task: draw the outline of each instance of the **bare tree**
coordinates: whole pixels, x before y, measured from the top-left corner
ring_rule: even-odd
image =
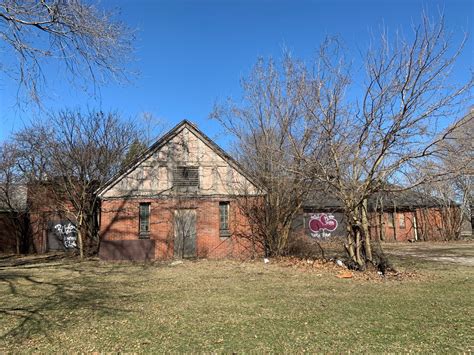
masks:
[[[427,193],[437,197],[446,207],[443,213],[447,214],[445,219],[446,227],[450,227],[446,231],[446,238],[456,238],[460,236],[462,226],[468,222],[471,226],[471,234],[474,229],[473,211],[474,203],[473,182],[474,184],[474,144],[472,138],[474,134],[474,111],[472,107],[468,113],[459,121],[463,123],[462,128],[455,131],[448,135],[438,146],[436,154],[427,163],[423,168],[429,172],[424,174],[436,177],[418,187]],[[449,208],[454,205],[459,206],[456,210]]]
[[[82,0],[0,0],[0,44],[7,55],[0,65],[0,72],[19,82],[19,98],[25,94],[37,104],[41,101],[42,90],[47,82],[44,67],[52,63],[65,70],[70,81],[88,86],[92,82],[96,85],[112,79],[125,79],[125,65],[132,52],[133,32],[121,23],[113,19],[113,13],[101,10],[94,5]]]
[[[452,172],[452,179],[451,180],[454,191],[454,200],[459,202],[463,212],[462,217],[470,219],[471,233],[474,233],[474,143],[472,139],[474,135],[474,108],[471,107],[469,112],[463,119],[466,123],[463,129],[456,131],[444,145],[446,148],[446,154],[442,160],[445,165],[447,170]]]
[[[48,123],[39,123],[25,129],[15,135],[14,140],[21,149],[18,165],[28,179],[33,184],[31,194],[36,193],[42,200],[35,202],[39,205],[47,201],[53,201],[55,209],[73,216],[74,221],[77,226],[79,250],[81,257],[87,252],[95,252],[99,243],[96,227],[96,215],[99,201],[95,192],[123,168],[122,163],[132,145],[140,136],[138,130],[132,122],[123,121],[114,113],[92,112],[84,115],[78,112],[64,111],[51,117]]]
[[[0,211],[6,213],[7,217],[3,220],[4,226],[7,230],[12,232],[12,235],[15,239],[15,250],[17,254],[28,252],[30,233],[30,227],[28,215],[27,194],[27,188],[26,183],[17,167],[17,160],[18,152],[16,146],[11,143],[4,142],[0,148]]]
[[[275,78],[290,76],[291,80],[285,80],[283,86],[278,80],[254,82],[252,88],[264,87],[263,95],[256,94],[244,97],[244,109],[232,108],[224,124],[236,135],[238,145],[246,159],[254,160],[263,150],[259,147],[268,135],[271,144],[279,144],[281,156],[276,156],[278,176],[290,176],[297,171],[298,181],[310,185],[317,183],[321,186],[327,186],[331,193],[341,201],[347,220],[347,237],[345,245],[350,261],[356,269],[364,269],[367,263],[384,264],[373,252],[369,234],[367,199],[378,191],[407,189],[425,181],[429,177],[421,174],[416,181],[407,178],[438,151],[439,144],[466,124],[466,120],[455,119],[471,97],[472,77],[464,83],[454,84],[449,81],[450,73],[463,45],[453,50],[442,19],[434,24],[424,15],[421,24],[414,26],[412,39],[406,40],[400,35],[390,42],[384,33],[375,46],[369,49],[363,60],[365,64],[365,83],[357,83],[352,64],[345,60],[346,54],[337,40],[329,39],[324,41],[312,67],[287,58],[294,64],[285,64],[281,72],[274,74]],[[284,191],[293,198],[305,193],[301,185],[289,179],[284,184],[287,190],[291,184],[295,190]],[[259,122],[261,116],[269,121],[251,141],[235,127],[252,136],[252,127]],[[273,137],[273,127],[284,128]],[[279,191],[276,198],[290,198]],[[290,124],[284,124],[286,116],[291,117]],[[281,106],[280,102],[290,102],[294,105]],[[252,143],[253,151],[244,147]],[[269,185],[267,181],[261,181],[264,186]],[[277,214],[271,216],[275,222]],[[451,117],[451,124],[445,121]]]
[[[459,52],[450,53],[450,46],[445,34],[443,21],[433,24],[424,16],[422,24],[414,28],[412,41],[406,41],[399,37],[391,44],[382,35],[380,47],[369,50],[366,59],[366,84],[361,98],[351,102],[344,94],[350,89],[351,76],[347,66],[328,51],[331,47],[323,46],[318,61],[318,68],[313,80],[320,86],[306,103],[315,123],[326,128],[325,139],[328,149],[328,157],[331,162],[329,172],[321,165],[318,170],[323,181],[331,186],[343,204],[348,222],[348,237],[345,246],[350,258],[358,268],[364,269],[367,261],[375,263],[368,231],[367,202],[368,197],[381,190],[407,189],[426,180],[429,176],[419,175],[419,180],[406,179],[437,151],[438,144],[466,123],[462,120],[455,120],[446,128],[442,121],[449,117],[454,118],[469,97],[472,84],[472,77],[465,84],[451,85],[447,79]]]
[[[430,181],[416,187],[415,191],[420,191],[425,200],[430,200],[436,203],[419,209],[416,220],[420,240],[452,240],[460,238],[464,219],[464,211],[460,204],[457,202],[458,192],[453,184],[451,179],[443,179],[436,181]]]
[[[240,106],[230,101],[223,105],[218,105],[211,116],[222,124],[237,139],[235,153],[254,181],[262,187],[263,199],[252,197],[240,199],[241,210],[251,223],[251,234],[247,237],[264,249],[267,256],[280,255],[285,252],[295,215],[299,212],[305,196],[312,187],[315,175],[310,173],[314,166],[306,163],[308,154],[319,155],[323,146],[314,143],[314,128],[308,124],[303,105],[303,99],[301,89],[305,79],[300,64],[294,61],[288,56],[279,67],[273,61],[265,62],[262,58],[258,61],[250,77],[242,81],[245,103]],[[244,190],[240,195],[245,195]]]

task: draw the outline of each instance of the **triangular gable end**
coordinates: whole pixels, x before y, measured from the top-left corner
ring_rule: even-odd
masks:
[[[225,194],[240,195],[244,193],[242,187],[245,187],[245,194],[257,194],[260,190],[240,165],[227,153],[189,121],[184,120],[164,135],[131,164],[120,174],[110,180],[97,194],[102,198],[115,198],[122,197],[167,195],[172,191],[173,169],[182,165],[195,167],[199,169],[200,181],[199,195],[206,195]]]

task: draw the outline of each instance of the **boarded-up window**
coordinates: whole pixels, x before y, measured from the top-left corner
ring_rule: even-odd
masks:
[[[173,187],[179,191],[196,191],[199,187],[199,167],[180,166],[175,168],[173,172]]]
[[[229,209],[230,205],[229,202],[220,202],[219,204],[219,208],[220,228],[220,235],[223,236],[228,236],[230,235],[229,228]]]
[[[139,208],[139,232],[141,237],[148,237],[150,230],[150,203],[140,203]]]
[[[400,229],[405,229],[406,227],[406,223],[405,214],[401,213],[400,215],[399,213],[399,225]]]

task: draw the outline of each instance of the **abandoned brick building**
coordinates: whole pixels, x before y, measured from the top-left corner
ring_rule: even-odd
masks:
[[[52,191],[55,185],[51,180],[23,185],[13,185],[4,190],[0,200],[0,253],[44,253],[52,251],[74,251],[77,246],[76,241],[77,234],[73,214],[66,212],[72,210],[71,204],[64,198],[52,197]],[[4,191],[8,189],[8,195]]]
[[[462,233],[471,234],[469,223],[460,224],[462,215],[461,209],[454,203],[449,207],[442,201],[427,195],[410,190],[395,192],[385,192],[376,194],[368,199],[369,230],[371,238],[389,242],[396,242],[436,240],[446,240],[446,234]],[[304,234],[322,240],[334,237],[343,237],[346,233],[346,223],[341,202],[327,191],[323,198],[310,197],[305,200],[302,212],[295,222],[295,229],[300,230]]]
[[[95,215],[100,241],[99,257],[106,260],[136,260],[193,257],[222,258],[227,257],[246,257],[260,250],[250,242],[251,226],[239,207],[242,200],[258,199],[260,190],[237,162],[219,147],[193,124],[184,120],[161,138],[132,163],[119,175],[113,178],[97,193],[101,201],[99,209]],[[12,252],[25,251],[41,253],[56,250],[72,250],[76,249],[74,220],[66,214],[57,212],[52,204],[47,203],[47,189],[41,193],[37,185],[19,188],[17,207],[0,205],[0,252]],[[369,217],[371,237],[387,241],[425,240],[445,239],[446,210],[437,200],[412,191],[393,194],[381,194],[369,200]],[[295,229],[304,237],[324,239],[345,235],[346,230],[344,217],[340,203],[328,193],[315,197],[308,197],[295,223]],[[21,240],[16,238],[19,226],[23,227],[29,223],[28,231],[32,235]],[[28,196],[38,194],[45,197],[29,199]],[[459,213],[458,208],[454,207],[454,212]]]
[[[255,185],[238,164],[194,125],[184,120],[154,144],[134,163],[125,172],[114,178],[98,193],[101,200],[100,223],[101,246],[99,256],[104,259],[165,259],[173,257],[207,257],[214,258],[242,256],[252,252],[252,246],[238,235],[248,231],[248,222],[237,206],[238,199],[243,196],[257,195],[257,189]]]

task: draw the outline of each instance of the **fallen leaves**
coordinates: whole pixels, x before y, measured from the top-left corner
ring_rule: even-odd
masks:
[[[317,272],[316,276],[321,276],[323,273],[335,276],[340,279],[349,279],[380,282],[390,280],[401,281],[409,279],[414,280],[425,279],[424,275],[419,273],[402,271],[403,272],[390,272],[382,274],[374,268],[371,268],[365,271],[350,271],[344,264],[343,266],[339,265],[335,261],[331,260],[309,259],[293,257],[280,257],[272,259],[272,263],[279,266],[291,268],[303,272]]]

